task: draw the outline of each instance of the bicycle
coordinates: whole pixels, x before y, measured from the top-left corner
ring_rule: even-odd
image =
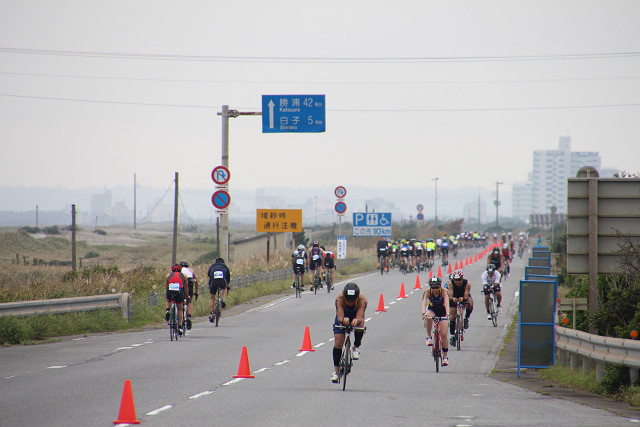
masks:
[[[171,306],[170,311],[170,317],[168,322],[170,333],[170,337],[171,341],[176,340],[176,342],[181,334],[179,329],[178,318],[178,311],[176,302],[174,301]]]
[[[212,316],[214,319],[215,327],[218,327],[220,318],[221,318],[222,302],[221,293],[221,289],[218,287],[216,291],[216,295],[214,305],[213,312],[213,316]]]
[[[317,294],[317,290],[321,287],[321,282],[319,270],[319,268],[318,266],[314,272],[313,283],[314,294]]]
[[[295,278],[294,286],[296,294],[296,298],[301,298],[303,290],[303,287],[301,283],[301,275],[297,275],[296,280]]]
[[[440,321],[447,320],[449,319],[445,316],[446,317],[433,317],[434,324],[433,325],[433,330],[432,334],[433,338],[432,355],[434,359],[436,366],[436,372],[439,372],[439,369],[442,364],[443,360],[442,349],[442,344],[440,335],[440,331],[439,327]]]
[[[340,325],[336,327],[340,328],[345,330],[345,340],[342,351],[338,372],[339,378],[338,383],[342,382],[343,387],[343,391],[346,389],[347,376],[350,372],[353,365],[352,351],[351,342],[351,331],[366,331],[366,327],[355,327],[350,324],[348,325]]]
[[[325,273],[326,275],[326,281],[325,281],[327,288],[327,293],[330,293],[332,287],[331,276],[331,269],[327,268]]]
[[[384,273],[384,263],[385,257],[380,255],[378,263],[380,268],[380,272],[382,276]]]
[[[489,294],[489,310],[491,315],[491,319],[494,327],[497,327],[497,318],[499,313],[498,312],[496,308],[493,289],[489,288],[490,293]]]
[[[186,296],[185,298],[182,305],[182,315],[183,313],[181,325],[182,331],[182,336],[186,338],[187,331],[186,333],[187,329],[186,323],[187,317],[188,301]]]
[[[469,303],[458,301],[457,306],[456,320],[455,329],[455,344],[457,352],[461,349],[461,343],[464,339],[464,316],[465,306],[469,304]]]

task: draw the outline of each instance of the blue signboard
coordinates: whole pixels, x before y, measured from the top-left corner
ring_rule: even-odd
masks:
[[[286,133],[290,132],[299,133],[310,133],[325,132],[325,95],[262,95],[262,115],[263,133]]]
[[[392,220],[391,213],[374,213],[365,212],[361,213],[353,213],[353,236],[385,236],[390,237],[392,234]]]

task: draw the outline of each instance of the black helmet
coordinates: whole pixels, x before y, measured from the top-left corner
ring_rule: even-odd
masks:
[[[486,268],[486,271],[490,273],[493,273],[495,270],[496,269],[494,264],[488,264]]]
[[[182,267],[188,267],[188,263],[186,261],[182,261],[178,264]]]
[[[496,247],[493,248],[492,252],[495,253],[500,253],[500,248],[496,246]]]
[[[220,258],[216,258],[215,263],[225,264],[223,263],[225,263],[224,259],[219,257]]]
[[[352,302],[357,300],[359,296],[360,291],[358,285],[354,283],[350,282],[345,285],[343,291],[343,296],[346,301]]]
[[[180,272],[182,268],[179,264],[174,264],[171,268],[172,272]]]
[[[434,276],[430,279],[429,278],[429,283],[430,287],[440,287],[442,284],[440,277]]]

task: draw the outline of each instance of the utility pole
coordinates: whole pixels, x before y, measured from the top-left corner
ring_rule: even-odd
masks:
[[[477,207],[478,211],[478,229],[480,228],[481,224],[481,217],[480,212],[481,208],[481,204],[480,193],[478,196],[478,203]]]
[[[217,113],[222,119],[222,165],[229,170],[229,117],[235,118],[241,115],[262,115],[262,112],[240,112],[236,110],[230,110],[228,105],[222,105],[222,111]],[[229,216],[228,211],[230,207],[227,207],[226,213],[220,213],[220,249],[219,256],[229,263]],[[229,185],[227,182],[227,192],[229,192]]]
[[[72,271],[76,271],[77,267],[76,266],[76,213],[75,204],[73,204],[71,209],[72,219],[71,229],[72,239],[72,255],[71,253],[72,259]]]
[[[437,229],[438,225],[437,206],[437,183],[439,179],[440,178],[436,177],[431,180],[434,181],[435,181],[435,226]]]
[[[174,195],[174,209],[173,232],[172,260],[172,265],[175,265],[177,261],[177,242],[178,220],[178,207],[179,187],[178,178],[179,180],[178,172],[175,172],[175,176],[174,180],[175,186],[174,185],[175,190]]]
[[[499,207],[500,203],[499,198],[499,185],[505,183],[497,181],[496,184],[496,199],[494,202],[494,203],[496,207],[496,227],[499,227]]]
[[[133,199],[134,197],[133,204],[133,227],[135,231],[137,223],[136,222],[137,200],[136,193],[137,189],[136,182],[136,175],[134,172],[134,186]]]

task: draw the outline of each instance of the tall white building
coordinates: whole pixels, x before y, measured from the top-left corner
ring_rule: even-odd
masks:
[[[513,215],[522,219],[528,219],[530,214],[548,214],[552,206],[556,206],[558,214],[567,212],[567,179],[576,176],[577,171],[584,166],[590,166],[600,169],[601,163],[601,158],[598,152],[571,152],[571,136],[564,136],[559,138],[559,145],[557,150],[535,150],[533,158],[533,169],[527,182],[513,184]]]

